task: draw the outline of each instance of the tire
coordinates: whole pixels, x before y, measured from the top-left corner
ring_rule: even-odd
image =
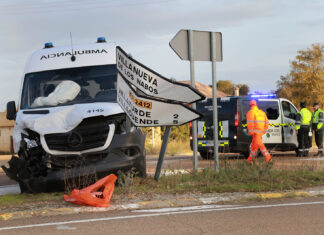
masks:
[[[213,153],[211,152],[205,151],[201,151],[199,152],[202,159],[206,160],[213,159]]]
[[[33,192],[29,190],[27,186],[26,187],[25,183],[21,182],[19,182],[19,186],[20,188],[21,194],[24,193],[33,193]]]
[[[144,149],[143,154],[138,165],[137,164],[136,169],[138,172],[138,176],[145,178],[146,176],[146,156],[145,151]]]

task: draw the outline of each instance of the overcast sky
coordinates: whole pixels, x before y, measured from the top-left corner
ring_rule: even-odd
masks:
[[[289,70],[289,61],[293,60],[299,50],[308,48],[314,43],[324,43],[324,0],[284,0],[201,0],[197,1],[191,0],[0,0],[0,68],[1,72],[0,101],[0,111],[4,110],[7,101],[13,100],[18,101],[19,90],[25,64],[28,57],[33,51],[42,48],[45,42],[52,42],[56,45],[70,45],[69,35],[72,31],[74,44],[94,42],[98,36],[105,36],[107,40],[121,46],[127,52],[132,54],[134,58],[166,77],[172,77],[178,80],[190,80],[189,62],[180,60],[169,46],[169,42],[179,29],[191,29],[223,32],[223,62],[217,63],[217,80],[231,80],[235,83],[245,83],[249,85],[252,92],[256,90],[265,92],[276,89],[276,81],[283,75],[287,74]],[[196,80],[207,85],[211,84],[211,62],[200,62],[196,64]]]

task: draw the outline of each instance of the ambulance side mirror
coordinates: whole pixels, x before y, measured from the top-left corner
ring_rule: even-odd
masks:
[[[15,120],[16,118],[16,106],[15,101],[11,101],[7,103],[7,111],[6,118],[9,120]]]

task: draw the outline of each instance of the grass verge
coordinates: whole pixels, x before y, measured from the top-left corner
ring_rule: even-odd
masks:
[[[132,198],[149,198],[154,195],[173,194],[198,193],[213,193],[236,192],[258,192],[256,193],[275,191],[294,190],[324,185],[324,171],[311,165],[310,166],[304,165],[298,166],[293,169],[278,169],[274,167],[267,167],[263,159],[259,159],[252,167],[244,162],[240,161],[221,161],[220,170],[217,174],[212,168],[207,168],[196,174],[176,174],[165,176],[164,174],[157,183],[151,176],[145,179],[136,177],[133,172],[125,174],[119,174],[118,184],[113,195],[112,200]],[[28,194],[0,196],[0,208],[5,206],[26,204],[38,202],[59,201],[63,201],[63,193],[43,193],[39,194]]]
[[[130,194],[134,195],[139,194],[147,194],[180,193],[205,193],[244,192],[265,192],[274,191],[293,190],[324,185],[324,174],[323,170],[317,169],[312,166],[299,166],[294,169],[276,169],[273,167],[267,167],[262,158],[252,167],[241,161],[229,164],[226,160],[222,162],[219,173],[210,168],[207,168],[196,174],[177,174],[166,176],[162,176],[158,183],[152,178],[140,179],[142,178],[135,178],[132,184],[122,187],[117,187],[114,194]]]
[[[29,194],[8,195],[0,196],[0,208],[6,206],[10,206],[26,204],[35,203],[40,203],[49,201],[62,200],[63,196],[63,193],[57,193],[59,192],[55,193],[49,193]]]

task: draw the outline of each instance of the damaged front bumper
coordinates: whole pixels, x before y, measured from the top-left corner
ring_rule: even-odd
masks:
[[[134,168],[141,176],[145,176],[146,172],[145,150],[144,149],[145,136],[140,129],[136,129],[131,132],[125,133],[120,133],[116,131],[113,137],[110,141],[109,147],[103,150],[92,152],[85,151],[81,154],[76,155],[70,154],[53,155],[46,152],[40,143],[40,138],[37,137],[37,133],[29,133],[28,138],[22,138],[24,140],[17,157],[13,156],[9,162],[9,168],[2,166],[2,168],[8,177],[18,182],[22,192],[34,193],[43,192],[54,192],[68,190],[75,188],[79,188],[86,185],[111,173],[117,173],[119,170],[124,171],[128,171]]]

